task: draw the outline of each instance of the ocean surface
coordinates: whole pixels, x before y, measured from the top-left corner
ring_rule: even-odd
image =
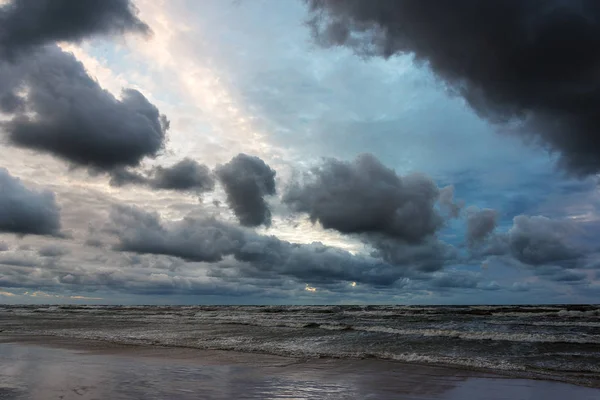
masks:
[[[260,353],[300,358],[383,359],[411,363],[447,366],[498,373],[518,377],[548,379],[600,388],[600,306],[445,306],[439,307],[391,306],[10,306],[0,306],[0,335],[46,335],[70,338],[91,339],[131,345],[180,347]]]

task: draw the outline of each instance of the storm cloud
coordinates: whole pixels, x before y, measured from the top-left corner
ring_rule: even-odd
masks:
[[[380,235],[367,235],[362,238],[367,244],[374,248],[372,252],[372,256],[380,258],[391,264],[400,266],[403,268],[427,273],[442,270],[446,265],[457,262],[459,257],[455,248],[451,245],[432,237],[425,239],[419,243],[409,243]]]
[[[0,232],[6,232],[18,234],[59,235],[61,227],[60,220],[60,210],[56,202],[54,194],[49,191],[37,191],[26,187],[18,178],[11,176],[6,169],[0,167]]]
[[[18,96],[14,93],[9,91],[9,92],[1,94],[0,99],[0,112],[8,114],[13,113],[20,111],[23,111],[24,107],[24,101]]]
[[[267,165],[264,161],[257,157],[247,155],[242,153],[237,155],[226,164],[217,166],[215,172],[227,195],[227,202],[243,226],[271,225],[271,212],[264,196],[276,194],[275,179],[276,172]]]
[[[401,176],[397,175],[395,171],[384,166],[377,158],[370,154],[361,154],[355,160],[348,162],[332,159],[327,159],[307,173],[292,181],[284,193],[283,200],[293,211],[307,213],[313,223],[319,222],[324,228],[355,236],[374,249],[372,255],[388,263],[410,269],[428,272],[440,270],[448,263],[457,259],[454,247],[437,239],[435,234],[445,225],[445,218],[438,212],[438,205],[452,218],[457,217],[462,206],[454,202],[452,186],[440,190],[430,177],[417,173]]]
[[[207,166],[202,165],[191,159],[185,159],[169,167],[156,167],[152,172],[151,187],[158,189],[185,190],[194,189],[200,191],[211,191],[214,187],[214,179],[211,172]]]
[[[346,251],[318,243],[306,244],[296,244],[281,240],[273,236],[260,235],[252,230],[209,217],[199,218],[187,218],[181,221],[169,224],[163,222],[157,214],[149,213],[138,208],[123,206],[115,206],[112,211],[109,231],[113,232],[117,239],[116,249],[120,251],[169,255],[182,258],[188,261],[215,263],[214,276],[229,275],[251,277],[265,279],[281,276],[289,276],[308,283],[333,283],[341,281],[363,282],[374,285],[389,286],[406,274],[407,270],[393,266],[372,257],[353,255]]]
[[[212,191],[215,185],[215,180],[212,172],[206,165],[200,164],[194,160],[186,158],[169,167],[158,166],[146,173],[141,173],[124,169],[117,169],[111,172],[111,179],[110,184],[114,186],[121,186],[130,184],[139,185],[144,185],[157,190],[163,189],[165,190],[207,192]]]
[[[4,57],[17,55],[22,51],[28,51],[33,47],[59,41],[78,41],[86,37],[97,34],[122,34],[129,31],[146,34],[150,33],[150,28],[137,17],[137,8],[128,0],[113,0],[91,1],[69,0],[13,0],[0,7],[0,56]]]
[[[291,183],[282,198],[294,211],[307,213],[313,222],[320,222],[325,229],[333,229],[346,234],[376,234],[410,243],[417,243],[432,235],[442,226],[444,221],[435,208],[439,193],[439,189],[429,177],[421,174],[410,174],[402,177],[383,165],[372,154],[360,154],[352,163],[329,158],[296,181]]]
[[[518,260],[526,264],[534,265],[553,264],[568,266],[583,256],[583,252],[572,245],[571,240],[571,236],[573,232],[573,227],[568,222],[556,220],[541,216],[526,216],[522,215],[514,218],[513,225],[508,234],[508,243],[511,254]]]
[[[549,267],[570,269],[583,266],[587,258],[594,254],[594,249],[576,245],[577,241],[576,226],[571,221],[554,219],[542,216],[534,216],[518,215],[513,220],[513,224],[507,232],[487,235],[477,243],[483,247],[482,255],[504,257],[507,261],[535,267],[538,272],[543,274]],[[481,224],[485,227],[491,227],[491,215]]]
[[[431,281],[431,286],[445,289],[456,288],[472,289],[478,286],[479,281],[479,277],[475,274],[467,272],[461,272],[453,271],[455,272],[437,273]]]
[[[23,69],[20,84],[27,88],[26,96],[22,97],[25,107],[24,112],[15,114],[11,120],[1,123],[12,145],[52,154],[68,161],[73,164],[99,170],[107,170],[124,166],[137,166],[144,157],[154,157],[163,149],[166,134],[169,124],[165,116],[138,91],[133,89],[124,89],[120,100],[101,88],[95,79],[88,75],[83,65],[71,54],[64,52],[56,46],[48,46],[37,50],[25,61],[14,67]]]
[[[100,34],[122,34],[126,32],[149,33],[149,27],[137,17],[137,10],[129,0],[84,1],[72,0],[14,0],[0,7],[0,79],[0,112],[11,116],[0,124],[10,144],[55,155],[75,165],[97,170],[110,170],[117,167],[137,166],[142,158],[155,156],[162,150],[169,122],[138,90],[124,89],[119,100],[101,87],[87,72],[84,67],[72,54],[63,51],[54,43],[58,41],[77,41]]]
[[[600,172],[599,143],[592,139],[596,125],[597,86],[595,44],[596,6],[589,1],[520,1],[310,0],[315,38],[323,45],[349,48],[314,52],[314,43],[306,42],[306,4],[288,1],[269,9],[248,3],[241,9],[224,1],[183,10],[180,5],[139,3],[149,21],[191,29],[157,29],[153,42],[110,43],[102,38],[127,33],[150,34],[130,0],[0,0],[0,109],[0,146],[11,174],[0,169],[0,284],[15,293],[45,291],[52,302],[187,303],[467,303],[545,301],[594,301],[600,275],[596,238],[598,210],[597,180],[556,176],[554,158],[491,135],[489,129],[508,131],[552,151],[569,171],[581,174]],[[111,91],[118,82],[132,82],[138,90]],[[162,112],[168,109],[176,128],[174,133]],[[64,41],[72,43],[76,56],[62,49]],[[238,154],[245,148],[261,149],[256,155]],[[405,172],[405,168],[426,171],[429,175]],[[364,61],[351,52],[377,58]],[[243,135],[243,131],[263,132],[267,135]],[[458,136],[470,144],[456,147]],[[40,189],[45,180],[52,192]],[[298,168],[288,181],[288,169]],[[532,290],[530,295],[509,291]],[[265,38],[275,36],[265,48]]]
[[[397,0],[307,0],[312,14],[310,24],[317,41],[326,46],[347,46],[364,55],[388,57],[398,54],[412,54],[417,62],[426,64],[448,85],[451,91],[463,97],[479,115],[495,123],[521,121],[520,133],[554,151],[558,151],[562,165],[575,174],[590,174],[600,171],[600,90],[600,76],[596,73],[600,67],[600,5],[596,0],[567,1],[557,0],[543,1],[497,0],[482,1],[470,0],[445,1]]]

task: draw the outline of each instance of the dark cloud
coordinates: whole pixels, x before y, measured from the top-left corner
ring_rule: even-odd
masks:
[[[553,275],[562,269],[567,269],[585,266],[589,257],[594,254],[594,249],[576,246],[576,228],[569,220],[556,220],[541,216],[529,216],[521,215],[514,218],[512,227],[505,233],[487,235],[487,239],[480,242],[482,249],[480,255],[500,257],[510,263],[529,265],[536,268],[536,273],[543,275]]]
[[[21,66],[22,61],[16,65],[8,62],[0,57],[0,113],[9,114],[24,111],[25,107],[24,100],[17,94],[21,88],[20,87],[25,71],[25,66]]]
[[[123,168],[114,168],[110,173],[110,178],[109,185],[119,187],[127,185],[148,185],[150,179],[145,175],[139,172]]]
[[[367,283],[372,285],[389,286],[407,273],[406,269],[393,266],[371,257],[355,256],[345,251],[318,243],[306,244],[296,244],[281,240],[273,236],[260,235],[251,230],[208,217],[204,218],[187,218],[171,225],[163,223],[157,215],[145,212],[137,208],[122,206],[116,206],[111,213],[111,231],[116,235],[118,242],[116,249],[122,251],[168,255],[182,258],[190,261],[215,263],[213,269],[213,276],[219,277],[228,276],[271,279],[283,276],[291,277],[307,283],[332,283],[342,281],[349,281]]]
[[[137,166],[142,158],[156,156],[162,149],[169,124],[165,116],[139,92],[133,89],[123,89],[121,99],[117,99],[99,86],[96,80],[89,76],[83,65],[70,54],[64,52],[53,43],[60,41],[78,41],[97,34],[121,34],[128,31],[149,34],[149,28],[137,16],[137,11],[129,0],[84,1],[73,0],[14,0],[0,7],[0,101],[0,111],[12,118],[1,123],[10,144],[52,154],[68,161],[74,165],[88,167],[94,170],[110,170],[117,167]]]
[[[580,282],[586,279],[587,277],[585,273],[579,271],[567,270],[562,270],[548,276],[548,279],[558,282]]]
[[[194,274],[193,267],[181,273],[175,273],[167,270],[159,271],[155,269],[150,271],[145,267],[130,265],[125,268],[106,267],[99,270],[95,269],[85,269],[78,266],[62,266],[58,268],[48,268],[38,260],[29,266],[22,265],[4,264],[0,278],[0,287],[13,288],[29,288],[37,290],[47,290],[68,298],[70,294],[79,295],[83,292],[93,293],[93,297],[105,297],[100,291],[109,291],[111,299],[117,292],[129,294],[154,295],[207,295],[222,296],[222,298],[258,295],[262,298],[268,297],[274,294],[280,297],[289,296],[290,292],[284,292],[278,288],[267,288],[241,281],[230,282]]]
[[[78,41],[92,35],[101,34],[122,34],[126,32],[136,32],[146,34],[150,32],[150,28],[137,17],[137,10],[130,0],[112,0],[92,1],[70,0],[13,0],[0,7],[0,58],[12,56],[21,51],[27,51],[32,47],[58,41]]]
[[[115,206],[111,212],[111,221],[115,227],[119,241],[118,250],[140,253],[159,254],[169,255],[193,261],[213,262],[222,260],[225,255],[232,254],[235,250],[244,240],[244,231],[239,229],[234,226],[210,217],[203,220],[186,218],[170,229],[164,226],[157,214],[148,213],[138,208],[121,206]]]
[[[0,242],[0,252],[8,251],[10,248],[7,243],[3,242]]]
[[[497,225],[498,214],[495,210],[489,209],[478,209],[474,207],[470,207],[467,211],[466,222],[466,239],[469,246],[474,246],[483,242],[492,234]]]
[[[457,217],[462,206],[454,201],[453,187],[448,187],[440,190],[430,178],[422,174],[399,176],[391,169],[384,166],[372,154],[361,154],[351,163],[328,158],[320,165],[291,183],[284,194],[283,201],[294,211],[307,213],[313,222],[320,222],[325,229],[333,229],[345,234],[352,234],[374,248],[373,255],[395,265],[426,272],[432,272],[457,259],[456,251],[452,246],[438,240],[435,235],[445,222],[435,204],[446,210],[449,217]],[[443,204],[438,204],[441,196]]]
[[[600,171],[600,113],[600,78],[596,71],[600,68],[600,3],[595,0],[565,1],[478,0],[432,1],[410,0],[307,0],[312,11],[311,25],[317,41],[326,46],[348,46],[362,54],[389,57],[396,54],[413,54],[418,62],[425,63],[458,94],[462,96],[478,114],[496,123],[519,121],[525,122],[524,133],[560,154],[562,164],[575,173],[586,174]]]
[[[431,282],[431,286],[439,288],[476,288],[479,281],[479,277],[476,274],[463,272],[455,272],[442,273],[435,275]]]
[[[211,191],[214,187],[214,179],[211,172],[207,166],[200,164],[193,160],[186,158],[170,167],[156,167],[152,172],[151,187],[158,189],[183,190]]]
[[[224,298],[243,298],[254,295],[260,295],[262,298],[269,297],[267,292],[259,287],[252,286],[242,282],[236,283],[232,283],[224,282],[212,279],[206,280],[175,276],[166,274],[154,277],[150,280],[146,275],[131,276],[106,275],[102,276],[97,274],[92,276],[94,280],[87,278],[85,282],[86,286],[92,286],[104,287],[130,294],[149,295],[155,295],[159,296],[179,294],[210,296],[221,296]]]
[[[55,155],[77,165],[106,170],[121,166],[137,166],[143,157],[154,157],[163,149],[168,123],[165,116],[139,92],[133,89],[124,89],[120,100],[115,98],[88,75],[83,66],[72,54],[66,53],[55,46],[49,46],[37,51],[18,67],[23,69],[23,83],[28,89],[25,99],[26,113],[18,113],[9,121],[2,124],[11,144]]]
[[[440,270],[445,266],[449,264],[456,263],[458,259],[458,253],[454,247],[433,237],[428,238],[418,243],[408,243],[379,235],[369,235],[364,238],[365,242],[374,248],[372,256],[380,258],[391,264],[401,266],[402,268],[424,272],[432,272]]]
[[[145,174],[120,168],[111,172],[111,179],[110,184],[114,186],[122,186],[128,184],[144,185],[156,189],[183,191],[208,192],[214,190],[215,181],[212,173],[208,167],[188,158],[186,158],[169,167],[158,166]]]
[[[22,98],[21,98],[12,92],[8,92],[0,95],[0,112],[8,114],[19,112],[24,110],[25,106],[25,103]]]
[[[48,245],[43,247],[38,250],[38,255],[42,256],[43,257],[59,257],[64,255],[69,254],[69,250],[61,246],[55,245]]]
[[[265,196],[276,194],[275,179],[276,172],[267,165],[264,161],[257,157],[241,153],[236,156],[226,164],[217,166],[215,172],[227,195],[227,202],[243,226],[271,225],[271,212],[265,200]]]
[[[372,154],[361,154],[353,162],[346,162],[333,159],[329,159],[289,186],[282,200],[297,212],[307,212],[313,222],[320,222],[325,229],[334,229],[345,234],[376,234],[410,243],[417,243],[435,233],[443,224],[443,219],[434,208],[439,195],[439,189],[429,177],[419,174],[413,174],[402,177],[383,165]]]
[[[512,227],[508,233],[508,243],[510,254],[518,260],[526,264],[534,265],[557,264],[568,266],[573,262],[583,257],[584,253],[580,250],[576,248],[570,243],[570,239],[573,232],[572,227],[568,222],[555,220],[541,216],[518,216],[514,218]]]
[[[49,191],[37,191],[26,188],[19,179],[11,176],[6,169],[0,167],[0,232],[9,232],[19,234],[60,235],[60,210],[56,203],[55,197],[53,193]]]

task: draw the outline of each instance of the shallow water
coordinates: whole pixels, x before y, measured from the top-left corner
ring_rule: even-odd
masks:
[[[503,378],[457,370],[432,367],[419,367],[379,360],[312,360],[305,362],[240,354],[227,356],[199,350],[161,349],[150,351],[125,349],[121,351],[87,351],[3,343],[0,347],[0,400],[37,400],[60,399],[65,400],[120,399],[307,399],[385,399],[423,400],[427,399],[462,400],[466,399],[507,400],[562,400],[569,397],[581,400],[598,400],[600,390],[553,382]]]
[[[512,376],[542,378],[600,387],[600,306],[546,306],[504,307],[482,306],[459,307],[353,306],[255,306],[206,307],[202,306],[158,307],[48,306],[1,306],[0,311],[0,328],[7,334],[47,335],[108,341],[116,343],[228,350],[280,355],[301,358],[329,357],[342,359],[375,358],[423,364],[443,365],[508,374]]]

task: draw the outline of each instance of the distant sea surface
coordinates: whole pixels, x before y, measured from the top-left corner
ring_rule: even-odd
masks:
[[[549,379],[600,388],[600,306],[591,305],[571,306],[444,306],[440,307],[392,306],[49,306],[5,306],[0,306],[0,335],[45,335],[79,339],[90,339],[130,345],[180,347],[260,353],[304,358],[327,357],[342,359],[353,358],[387,359],[410,363],[441,365],[493,372],[519,377]]]

